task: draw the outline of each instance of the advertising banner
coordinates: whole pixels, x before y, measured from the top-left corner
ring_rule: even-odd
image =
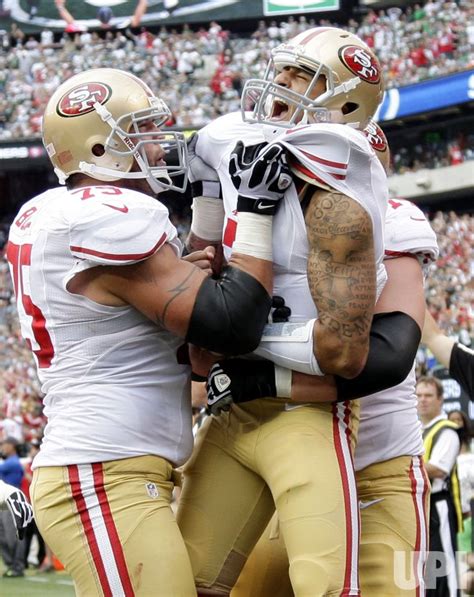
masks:
[[[264,4],[264,8],[263,11],[265,16],[288,15],[293,15],[296,13],[311,13],[325,11],[339,10],[339,0],[263,0]]]
[[[383,101],[376,116],[377,121],[388,121],[422,113],[430,112],[452,106],[474,101],[474,68],[456,74],[429,80],[403,87],[390,89],[386,93]]]
[[[186,23],[208,23],[214,20],[222,21],[236,19],[257,19],[263,17],[263,6],[261,0],[58,0],[0,0],[0,29],[9,30],[13,21],[25,32],[39,31],[46,28],[55,31],[79,31],[89,29],[117,29],[153,25],[176,25]]]
[[[8,31],[14,21],[24,32],[38,32],[45,28],[55,31],[73,30],[122,28],[152,25],[174,25],[200,23],[209,23],[214,20],[220,22],[236,20],[256,20],[266,17],[335,11],[340,9],[341,0],[0,0],[0,28]]]

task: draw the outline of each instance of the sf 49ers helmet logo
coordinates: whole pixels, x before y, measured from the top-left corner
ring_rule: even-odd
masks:
[[[386,151],[387,147],[386,137],[382,130],[376,122],[371,121],[364,130],[364,133],[368,140],[371,146],[377,151],[382,152]]]
[[[79,85],[66,93],[60,100],[57,106],[56,110],[59,115],[63,117],[73,117],[86,114],[94,110],[94,104],[97,102],[104,105],[110,97],[112,92],[110,87],[102,83],[91,82]]]
[[[339,51],[339,56],[344,65],[353,73],[365,81],[372,84],[377,84],[380,79],[380,66],[375,57],[361,47],[353,45],[343,46]]]

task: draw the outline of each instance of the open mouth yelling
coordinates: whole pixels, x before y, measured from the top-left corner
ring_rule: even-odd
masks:
[[[274,99],[272,106],[272,109],[270,119],[276,121],[283,121],[288,119],[290,112],[289,106],[286,102],[279,100]]]

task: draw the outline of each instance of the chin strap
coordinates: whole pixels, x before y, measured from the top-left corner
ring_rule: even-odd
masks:
[[[124,179],[143,179],[145,178],[141,172],[122,172],[109,168],[107,168],[86,162],[82,161],[78,165],[82,172],[96,178],[98,174],[112,178],[113,180]],[[166,189],[153,177],[147,176],[146,179],[153,191],[157,193],[161,192]],[[159,176],[171,184],[173,184],[165,168],[159,174]]]
[[[67,178],[64,173],[63,171],[56,167],[54,169],[54,173],[55,173],[58,179],[60,185],[65,185],[66,183]]]

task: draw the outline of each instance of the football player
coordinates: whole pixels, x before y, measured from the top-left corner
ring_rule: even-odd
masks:
[[[355,460],[356,477],[361,517],[360,577],[362,594],[371,597],[417,596],[426,594],[424,575],[428,543],[427,515],[429,500],[429,484],[422,458],[424,450],[415,391],[414,362],[410,373],[400,385],[363,398]],[[424,306],[423,276],[438,254],[436,236],[420,209],[404,199],[390,199],[385,224],[385,262],[388,272],[388,281],[376,306],[376,313],[400,310],[412,316],[419,326],[423,326]],[[288,576],[288,560],[275,516],[252,553],[232,593],[232,597],[258,596],[290,597],[294,595]],[[274,387],[274,374],[268,373],[265,381],[261,368],[258,381],[253,378],[244,360],[233,361],[229,371],[225,363],[219,363],[216,370],[229,376],[232,381],[228,389],[238,395],[240,387],[245,387],[245,395],[256,394],[256,385]],[[317,379],[293,373],[292,400],[327,399],[328,391],[318,388]],[[382,131],[374,122],[366,131],[382,162],[388,163],[388,147]],[[385,370],[373,368],[374,376],[385,375]],[[395,345],[393,359],[401,347]],[[386,366],[393,366],[390,358]],[[213,388],[211,379],[210,391],[212,396]],[[239,376],[234,372],[240,367]]]
[[[265,148],[254,162],[243,165],[238,174],[244,186],[257,175],[259,190],[238,207],[246,213],[237,251],[217,281],[191,262],[180,259],[181,245],[165,207],[154,196],[165,189],[183,189],[187,165],[186,147],[182,133],[159,131],[171,114],[168,108],[139,78],[118,69],[95,69],[74,76],[61,85],[51,97],[44,114],[43,139],[48,154],[63,187],[52,189],[25,203],[11,225],[7,247],[22,333],[34,354],[43,391],[47,423],[41,448],[34,460],[31,494],[37,525],[49,546],[73,576],[78,595],[143,595],[189,597],[195,593],[190,561],[170,507],[173,468],[187,460],[193,443],[190,392],[190,367],[180,363],[180,347],[185,340],[221,354],[245,353],[256,347],[271,305],[272,269],[272,218],[290,180],[281,147]],[[166,165],[166,152],[174,150],[179,158],[174,166]],[[207,260],[208,252],[194,256],[193,261]],[[260,212],[262,203],[272,208]]]
[[[348,378],[357,376],[365,366],[369,345],[369,333],[376,296],[386,282],[383,262],[383,226],[387,202],[386,175],[369,143],[357,128],[366,124],[381,100],[383,88],[379,64],[369,48],[355,36],[335,28],[314,28],[274,50],[266,80],[247,83],[244,98],[251,96],[256,106],[252,113],[225,115],[201,130],[193,146],[192,180],[201,179],[202,195],[194,198],[191,249],[222,238],[226,259],[232,254],[241,216],[236,204],[241,193],[237,171],[263,143],[284,145],[297,186],[288,189],[284,203],[274,220],[274,293],[283,296],[292,309],[292,342],[282,342],[277,329],[271,328],[268,338],[293,349],[285,363],[306,362],[313,374],[334,373]],[[289,558],[291,582],[296,595],[358,594],[358,507],[352,458],[357,417],[350,402],[310,405],[300,409],[279,400],[260,400],[229,406],[229,412],[208,419],[198,432],[196,450],[184,470],[184,484],[177,517],[187,545],[200,594],[228,595],[253,545],[270,518],[276,505]],[[289,397],[289,378],[281,368],[284,377],[280,381]],[[236,154],[231,155],[235,138],[244,140]],[[216,376],[216,383],[225,391],[226,377]],[[224,203],[218,200],[221,187]]]

